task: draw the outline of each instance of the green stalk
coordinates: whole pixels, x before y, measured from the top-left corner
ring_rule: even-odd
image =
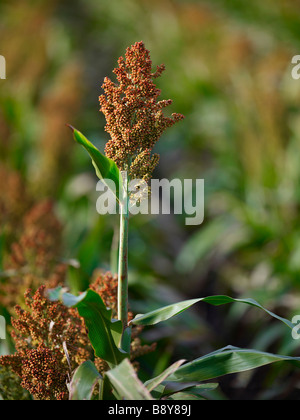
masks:
[[[118,278],[118,319],[122,321],[124,330],[127,326],[128,322],[128,227],[129,223],[128,204],[128,180],[126,175],[123,179],[123,195],[122,200],[120,204],[120,226],[119,249],[119,255]]]
[[[115,225],[114,230],[112,242],[110,253],[110,265],[112,274],[114,275],[118,273],[118,262],[119,242],[119,236],[120,236],[119,232],[120,226],[116,224],[116,227]]]

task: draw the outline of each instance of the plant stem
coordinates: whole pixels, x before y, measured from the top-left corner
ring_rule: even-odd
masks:
[[[122,203],[120,203],[120,226],[119,249],[119,256],[118,279],[118,319],[122,321],[124,330],[127,326],[128,320],[128,227],[129,223],[128,204],[128,185],[127,174],[123,178],[123,196]]]
[[[113,275],[117,274],[118,272],[118,258],[119,246],[120,226],[116,224],[115,228],[114,226],[114,231],[111,248],[110,255],[110,261],[111,271]]]

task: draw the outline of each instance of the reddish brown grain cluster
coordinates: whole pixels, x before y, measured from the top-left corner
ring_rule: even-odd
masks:
[[[17,317],[11,319],[14,330],[11,334],[15,344],[16,351],[14,355],[0,357],[0,366],[11,369],[14,374],[21,378],[21,387],[27,390],[38,400],[67,400],[69,396],[67,385],[70,379],[71,374],[80,364],[89,359],[93,360],[94,354],[90,344],[84,322],[75,309],[68,308],[59,302],[52,302],[46,298],[46,286],[41,286],[34,295],[29,289],[25,294],[25,300],[26,310],[16,305],[15,310]],[[91,289],[99,293],[105,304],[111,308],[114,317],[117,311],[117,277],[108,272],[104,274],[98,274],[95,280],[91,285]],[[131,361],[154,350],[155,344],[150,346],[142,344],[139,335],[141,331],[141,327],[133,327],[132,333],[131,356]],[[109,368],[106,362],[99,358],[95,358],[94,362],[100,373],[104,373]],[[138,362],[133,363],[138,369]],[[131,313],[129,319],[133,318]]]
[[[8,367],[22,379],[21,386],[32,394],[36,399],[51,400],[57,400],[68,399],[67,382],[72,370],[92,356],[91,350],[83,321],[79,316],[76,310],[70,309],[58,302],[51,302],[45,296],[45,287],[41,286],[33,296],[29,289],[25,295],[25,302],[28,309],[24,310],[16,306],[17,319],[12,319],[13,332],[12,337],[15,343],[16,351],[15,355],[0,357],[0,365]]]
[[[171,100],[157,101],[161,93],[152,80],[159,77],[165,69],[164,65],[158,66],[153,74],[152,69],[152,63],[149,52],[145,47],[143,42],[139,42],[126,50],[125,60],[122,56],[118,60],[119,68],[113,69],[119,83],[115,83],[106,77],[103,86],[105,94],[100,96],[101,110],[104,114],[106,119],[106,130],[110,135],[111,139],[106,146],[106,155],[117,163],[119,169],[128,171],[131,179],[143,179],[148,181],[159,160],[159,156],[152,153],[152,149],[164,131],[180,120],[184,118],[181,114],[174,113],[171,117],[164,116],[163,109],[172,104]]]

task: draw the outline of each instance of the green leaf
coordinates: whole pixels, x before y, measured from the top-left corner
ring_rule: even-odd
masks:
[[[96,385],[102,381],[102,378],[94,364],[90,361],[86,361],[77,368],[73,376],[69,387],[70,393],[70,400],[91,400],[94,389]]]
[[[185,382],[204,381],[220,377],[226,375],[246,371],[266,365],[281,361],[293,363],[298,367],[300,367],[300,357],[291,357],[268,353],[258,351],[249,349],[242,349],[235,347],[229,346],[188,363],[182,366],[169,377],[168,381],[173,382]]]
[[[202,384],[186,387],[181,389],[181,391],[182,391],[196,395],[201,395],[201,393],[206,392],[212,391],[218,388],[219,384],[217,383],[204,383],[206,384]]]
[[[114,319],[112,319],[111,322],[111,332],[115,343],[118,348],[122,348],[121,344],[123,331],[123,325],[122,321]]]
[[[126,327],[124,331],[121,340],[121,347],[125,352],[130,353],[131,339],[132,332],[132,328],[130,327]]]
[[[162,373],[156,377],[150,380],[149,380],[144,384],[146,387],[150,392],[156,389],[162,382],[166,381],[168,377],[178,369],[185,361],[183,359],[176,362],[168,368]]]
[[[111,310],[107,309],[101,297],[95,292],[91,290],[89,290],[78,297],[67,293],[63,294],[63,301],[66,306],[77,308],[80,315],[84,318],[88,331],[89,338],[95,351],[95,355],[103,359],[111,365],[115,366],[127,357],[126,353],[117,347],[114,339],[119,332],[119,325],[115,322],[111,320]]]
[[[165,386],[164,396],[168,396],[172,394],[172,395],[179,392],[187,393],[197,395],[201,395],[202,397],[202,393],[206,393],[210,391],[212,391],[218,388],[219,384],[217,383],[206,383],[195,385],[167,382]]]
[[[130,324],[141,325],[153,325],[158,323],[169,319],[174,316],[179,314],[192,306],[198,302],[199,302],[199,299],[193,299],[189,300],[170,305],[164,307],[157,310],[155,310],[143,315],[139,314],[134,319],[130,321]]]
[[[101,382],[100,391],[100,400],[110,401],[114,400],[115,402],[117,399],[114,394],[115,392],[111,384],[107,375],[104,375],[103,381]]]
[[[114,182],[116,189],[116,196],[118,200],[119,194],[122,183],[122,177],[120,172],[115,162],[101,153],[84,135],[73,127],[69,125],[67,126],[73,131],[74,139],[81,145],[86,149],[90,156],[97,175],[99,179],[103,180],[108,179]]]
[[[207,392],[215,390],[219,385],[214,383],[209,383],[205,384],[201,384],[199,385],[182,387],[181,389],[176,392],[170,393],[165,397],[165,399],[170,400],[205,400],[208,398],[202,393],[207,393]]]
[[[180,392],[173,394],[165,399],[170,400],[186,400],[184,401],[193,400],[205,400],[205,398],[199,395],[194,394],[185,392]]]
[[[293,329],[294,325],[288,320],[279,316],[268,310],[254,300],[252,299],[235,299],[227,296],[219,295],[202,298],[189,300],[170,305],[148,313],[143,315],[137,315],[131,322],[132,324],[139,325],[153,325],[166,320],[170,319],[172,317],[181,313],[195,304],[201,302],[205,302],[215,306],[219,306],[231,303],[243,303],[260,309],[264,311],[273,317],[287,325],[289,328]]]
[[[123,362],[113,369],[107,372],[106,374],[110,381],[112,385],[118,394],[120,399],[131,400],[153,400],[153,399],[149,391],[138,378],[132,365],[127,358]]]

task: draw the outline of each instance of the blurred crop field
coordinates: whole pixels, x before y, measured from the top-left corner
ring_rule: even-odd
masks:
[[[150,51],[153,65],[165,63],[166,71],[158,81],[164,99],[174,99],[171,111],[185,114],[185,120],[165,133],[155,148],[162,157],[154,178],[205,179],[205,219],[201,226],[185,226],[185,215],[139,215],[132,218],[129,245],[130,307],[135,314],[183,299],[189,299],[216,294],[253,298],[270,310],[290,320],[300,312],[300,81],[292,78],[292,57],[300,53],[300,3],[294,0],[211,0],[104,0],[100,1],[2,0],[0,4],[0,54],[6,58],[6,80],[0,80],[0,312],[9,323],[13,305],[21,302],[25,289],[45,284],[50,288],[65,280],[73,293],[84,291],[98,271],[115,270],[116,216],[98,216],[96,209],[96,179],[88,156],[76,145],[66,124],[78,127],[102,151],[108,139],[98,101],[104,76],[112,77],[112,71],[128,46],[142,40]],[[154,366],[156,375],[177,358],[191,359],[229,344],[293,356],[300,356],[300,342],[292,339],[289,331],[259,312],[237,305],[215,308],[202,304],[187,314],[176,317],[170,324],[143,330],[143,341],[157,341],[157,351],[143,359],[141,376]],[[279,365],[224,378],[214,395],[215,399],[300,399],[300,372],[292,367]],[[0,353],[8,352],[11,343],[1,341]]]

